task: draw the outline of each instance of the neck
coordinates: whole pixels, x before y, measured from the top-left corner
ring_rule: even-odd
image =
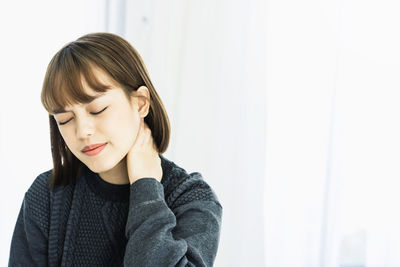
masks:
[[[129,180],[127,168],[126,163],[126,157],[124,157],[115,167],[107,171],[100,173],[98,173],[101,178],[105,181],[112,184],[129,184]]]

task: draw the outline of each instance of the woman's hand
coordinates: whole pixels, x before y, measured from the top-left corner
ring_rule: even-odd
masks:
[[[160,182],[163,174],[161,164],[161,160],[160,158],[152,137],[150,128],[148,126],[144,121],[143,117],[142,119],[139,128],[138,134],[135,141],[127,155],[127,166],[128,176],[131,184],[138,180],[142,178],[154,178]]]

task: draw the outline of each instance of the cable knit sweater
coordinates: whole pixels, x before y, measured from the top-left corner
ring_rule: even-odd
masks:
[[[217,252],[221,226],[222,208],[214,192],[198,172],[189,174],[173,162],[160,155],[163,172],[161,183],[153,178],[145,178],[138,180],[132,184],[118,185],[106,182],[86,167],[76,182],[50,190],[48,186],[51,170],[39,175],[25,194],[13,234],[10,251],[9,266],[150,266],[154,267],[165,266],[212,266]]]

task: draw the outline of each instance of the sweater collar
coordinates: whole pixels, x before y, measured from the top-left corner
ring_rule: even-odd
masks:
[[[92,171],[86,166],[85,166],[83,174],[88,185],[91,190],[97,195],[106,200],[117,202],[128,202],[129,198],[130,188],[130,184],[113,184],[108,182],[104,180],[96,173]]]
[[[88,185],[93,192],[97,195],[104,199],[115,202],[128,202],[129,200],[130,190],[131,184],[113,184],[108,182],[104,180],[96,173],[92,171],[86,166],[85,166],[83,171],[83,175]],[[170,175],[171,169],[171,162],[161,155],[159,155],[161,159],[161,164],[163,171],[163,175],[161,183],[164,184]]]

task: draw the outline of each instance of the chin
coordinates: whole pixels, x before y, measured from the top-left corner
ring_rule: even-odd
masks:
[[[106,172],[114,168],[120,163],[121,163],[121,160],[104,160],[106,161],[98,160],[93,160],[95,161],[85,163],[86,166],[93,172],[97,173],[101,173]]]

